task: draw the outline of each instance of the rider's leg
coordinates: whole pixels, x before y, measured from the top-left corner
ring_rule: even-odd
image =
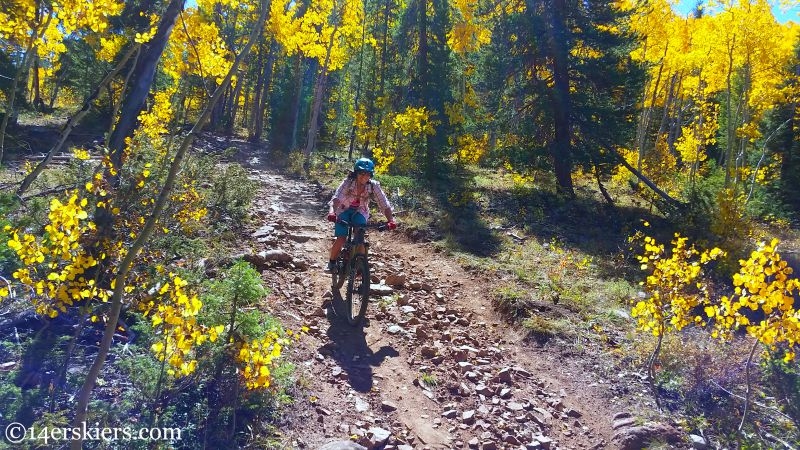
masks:
[[[366,225],[367,220],[362,214],[358,213],[354,213],[351,217],[350,223],[357,225]],[[367,253],[363,245],[359,245],[356,249],[357,253],[363,253],[361,254]],[[360,230],[363,237],[364,230]]]
[[[336,258],[338,257],[346,238],[348,231],[348,227],[340,222],[335,223],[334,232],[335,239],[330,251],[328,266],[327,268],[328,272],[333,272]],[[354,211],[346,210],[338,216],[338,219],[348,222],[350,221]]]
[[[341,250],[347,236],[336,237],[336,238],[330,251],[330,260],[333,261],[337,258]]]

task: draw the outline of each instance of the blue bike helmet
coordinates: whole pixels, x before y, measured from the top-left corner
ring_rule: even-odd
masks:
[[[374,176],[374,168],[375,166],[373,161],[367,158],[359,158],[355,163],[354,168],[354,172],[357,173],[360,171],[364,171],[369,172],[370,176]]]

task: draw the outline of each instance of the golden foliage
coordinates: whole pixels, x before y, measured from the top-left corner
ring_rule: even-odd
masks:
[[[220,333],[224,330],[224,326],[205,327],[197,322],[197,317],[203,304],[194,293],[187,292],[187,281],[171,273],[168,281],[161,286],[155,297],[148,302],[139,304],[143,312],[150,320],[159,340],[150,347],[160,361],[167,361],[170,367],[167,371],[172,376],[183,376],[191,374],[197,368],[197,362],[194,356],[194,349],[207,341],[212,342],[216,341]]]
[[[188,75],[193,74],[214,79],[219,84],[231,67],[233,58],[221,36],[216,24],[203,15],[196,9],[190,8],[182,14],[178,20],[182,22],[171,34],[164,59],[164,72],[172,77],[176,82]]]
[[[476,15],[477,3],[466,0],[454,0],[451,4],[454,10],[454,18],[452,28],[447,34],[447,43],[454,52],[458,54],[462,54],[479,50],[481,46],[488,44],[491,40],[491,31]]]
[[[411,136],[434,135],[434,122],[430,120],[429,113],[425,107],[414,107],[408,106],[404,112],[396,114],[393,119],[393,127],[398,130],[405,136]]]
[[[15,252],[24,266],[13,273],[13,277],[35,294],[30,297],[38,314],[53,318],[78,302],[94,299],[104,302],[108,300],[111,292],[98,286],[95,279],[86,276],[86,271],[98,265],[98,260],[83,248],[82,240],[96,229],[95,224],[88,220],[87,207],[88,199],[79,196],[77,192],[67,193],[68,199],[64,202],[54,198],[50,203],[49,222],[44,228],[44,236],[38,237],[33,234],[7,229],[12,232],[12,237],[8,242],[9,248]],[[6,289],[1,296],[6,296],[10,293]],[[99,255],[102,260],[106,255]]]
[[[630,29],[640,37],[639,45],[630,56],[649,65],[649,74],[643,97],[642,108],[670,108],[671,104],[693,105],[694,114],[682,128],[682,135],[675,141],[675,148],[691,175],[706,158],[705,147],[712,143],[719,127],[719,107],[711,107],[722,98],[731,98],[729,121],[736,138],[751,148],[754,141],[762,137],[759,125],[767,111],[777,104],[784,103],[792,96],[793,83],[784,82],[795,77],[791,70],[794,53],[793,47],[800,28],[791,23],[779,24],[773,16],[770,3],[764,0],[743,0],[718,3],[714,12],[700,17],[680,17],[676,15],[669,0],[658,0],[643,2],[625,0],[619,3],[625,9],[633,11],[629,23]],[[661,155],[647,155],[652,161]],[[739,143],[727,142],[731,147]]]
[[[319,0],[310,3],[303,14],[299,16],[300,4],[289,0],[281,0],[271,2],[270,9],[269,30],[275,38],[284,48],[289,56],[301,51],[306,57],[317,59],[322,67],[327,63],[326,70],[333,71],[342,68],[349,58],[349,51],[360,43],[362,33],[364,12],[363,2],[356,0]]]
[[[474,164],[478,162],[480,158],[484,155],[488,147],[488,142],[489,138],[488,133],[485,133],[477,138],[471,135],[466,135],[458,136],[456,140],[456,159],[464,163]]]
[[[636,318],[639,329],[652,332],[654,336],[662,336],[671,330],[678,331],[692,323],[701,321],[693,315],[693,310],[708,299],[707,285],[702,280],[698,280],[702,273],[702,266],[725,254],[718,248],[700,252],[693,246],[688,246],[688,239],[676,233],[672,242],[672,249],[668,256],[663,244],[658,244],[654,238],[647,236],[643,237],[644,245],[644,253],[637,257],[643,270],[651,271],[643,284],[648,294],[647,298],[636,303],[631,312],[632,316]]]
[[[735,294],[730,297],[725,296],[716,304],[711,304],[705,307],[706,315],[713,321],[715,337],[727,338],[740,327],[746,327],[747,332],[763,344],[774,349],[780,344],[785,344],[789,347],[785,355],[786,362],[796,357],[795,347],[800,341],[800,312],[794,306],[794,299],[800,292],[800,280],[791,276],[792,270],[776,250],[780,242],[774,238],[769,244],[762,242],[747,260],[740,260],[740,271],[733,276]],[[745,311],[760,311],[764,317],[756,323],[750,321]]]

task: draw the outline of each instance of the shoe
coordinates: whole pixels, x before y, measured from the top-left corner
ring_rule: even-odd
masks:
[[[336,266],[335,261],[329,261],[327,267],[326,272],[330,274],[332,274],[336,272]]]

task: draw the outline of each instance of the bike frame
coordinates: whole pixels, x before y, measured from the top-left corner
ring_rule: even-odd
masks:
[[[348,280],[345,296],[345,301],[348,308],[348,322],[354,326],[358,325],[363,318],[369,298],[369,279],[368,244],[366,240],[366,228],[373,228],[384,231],[388,225],[384,223],[375,223],[363,225],[354,225],[342,220],[336,221],[348,227],[348,235],[336,261],[336,268],[332,276],[332,289],[337,290]],[[355,283],[357,276],[361,277],[357,293]]]

